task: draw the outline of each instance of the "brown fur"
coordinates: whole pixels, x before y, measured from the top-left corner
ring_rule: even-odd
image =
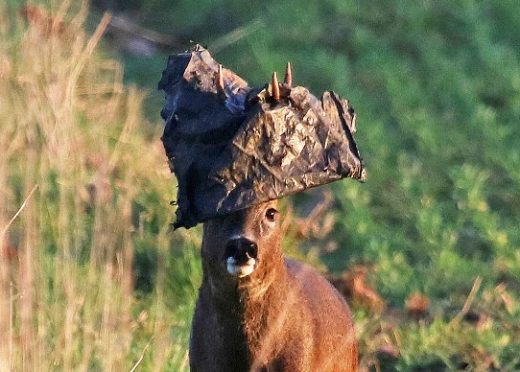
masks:
[[[284,259],[281,244],[280,224],[277,217],[275,221],[266,221],[266,209],[277,208],[277,201],[270,202],[220,218],[205,223],[202,249],[203,279],[193,321],[190,348],[190,365],[192,371],[353,371],[357,370],[357,347],[350,312],[344,300],[328,282],[311,268],[292,260]],[[230,238],[238,235],[243,236],[257,243],[258,247],[257,267],[252,274],[243,278],[234,277],[227,272],[224,257],[225,245]]]

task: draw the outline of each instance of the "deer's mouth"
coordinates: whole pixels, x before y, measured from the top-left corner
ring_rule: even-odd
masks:
[[[228,273],[234,276],[241,278],[249,275],[255,270],[257,263],[256,259],[248,256],[247,258],[238,260],[232,256],[226,259],[226,268]]]

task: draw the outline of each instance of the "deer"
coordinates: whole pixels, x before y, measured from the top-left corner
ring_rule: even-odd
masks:
[[[189,362],[191,371],[286,371],[297,372],[358,371],[358,351],[350,309],[343,298],[328,281],[314,269],[298,261],[287,258],[283,255],[279,203],[276,199],[203,222],[203,237],[201,251],[203,276],[193,317],[189,350]]]

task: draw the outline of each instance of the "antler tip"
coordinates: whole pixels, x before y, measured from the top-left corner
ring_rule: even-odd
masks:
[[[288,86],[289,88],[292,87],[292,70],[291,63],[289,62],[287,62],[285,74],[284,80],[284,84]]]
[[[279,84],[277,78],[276,72],[273,72],[272,76],[272,80],[271,84],[272,88],[272,96],[275,101],[281,100],[280,99],[280,89]]]
[[[225,88],[223,75],[222,66],[220,63],[218,67],[217,78],[217,92],[220,93],[224,94],[225,92]]]

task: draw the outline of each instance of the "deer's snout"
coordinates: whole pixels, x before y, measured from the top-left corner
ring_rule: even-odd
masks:
[[[257,244],[253,241],[243,237],[230,239],[226,244],[225,253],[224,258],[226,262],[226,267],[229,274],[241,277],[247,276],[252,273],[256,267],[257,262],[258,250]]]

